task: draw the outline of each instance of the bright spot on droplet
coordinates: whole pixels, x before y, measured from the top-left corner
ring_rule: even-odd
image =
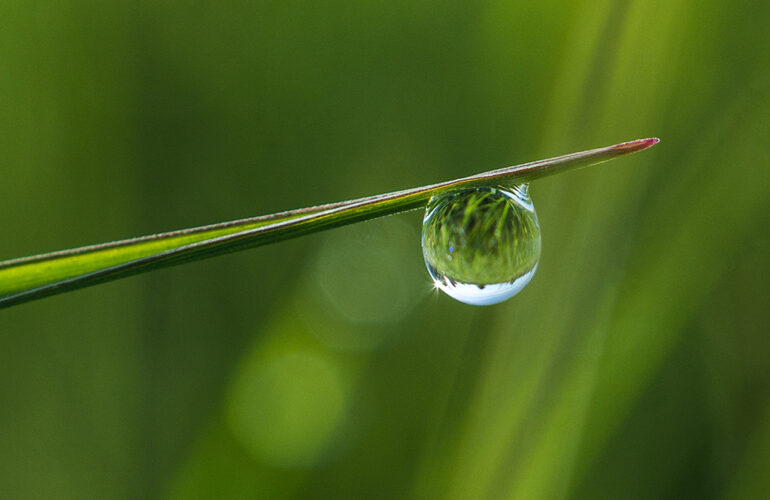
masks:
[[[299,351],[277,354],[272,357],[256,357],[248,360],[236,378],[228,402],[227,419],[232,432],[253,455],[271,464],[286,467],[304,467],[318,463],[333,444],[335,436],[346,416],[349,402],[349,389],[336,363],[319,353]]]
[[[487,187],[460,190],[435,196],[428,202],[423,223],[422,243],[424,259],[429,273],[437,288],[459,301],[474,305],[489,305],[498,303],[516,294],[528,284],[535,272],[540,255],[541,243],[539,223],[526,184],[511,188]]]

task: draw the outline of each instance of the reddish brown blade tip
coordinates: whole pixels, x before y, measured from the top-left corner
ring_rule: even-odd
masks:
[[[641,151],[650,147],[660,142],[660,138],[656,138],[652,138],[640,139],[632,141],[619,144],[613,147],[617,152],[621,154],[626,154]]]

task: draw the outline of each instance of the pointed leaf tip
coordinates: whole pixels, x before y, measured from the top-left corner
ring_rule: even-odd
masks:
[[[661,142],[659,138],[654,137],[650,138],[640,139],[632,141],[619,144],[613,148],[621,154],[627,154],[636,152],[641,151],[653,146],[659,142]]]

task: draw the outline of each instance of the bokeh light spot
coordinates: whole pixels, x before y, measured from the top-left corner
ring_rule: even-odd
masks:
[[[289,352],[266,358],[258,357],[249,360],[235,379],[228,407],[228,423],[235,436],[253,455],[271,464],[286,467],[298,467],[314,465],[323,459],[346,415],[349,401],[349,390],[336,364],[319,353],[309,352]]]
[[[394,322],[400,320],[414,307],[419,291],[417,284],[425,275],[420,271],[414,272],[415,257],[419,258],[419,237],[415,230],[396,218],[390,218],[339,230],[329,237],[320,251],[315,274],[318,284],[337,311],[351,321],[365,323]]]

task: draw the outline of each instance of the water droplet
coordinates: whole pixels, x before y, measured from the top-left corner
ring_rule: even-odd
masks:
[[[427,205],[423,223],[422,245],[426,266],[437,288],[459,301],[473,305],[489,305],[498,303],[513,296],[528,284],[536,270],[541,248],[540,230],[534,206],[528,194],[528,185],[522,184],[512,188],[496,187],[470,188],[434,196]]]

